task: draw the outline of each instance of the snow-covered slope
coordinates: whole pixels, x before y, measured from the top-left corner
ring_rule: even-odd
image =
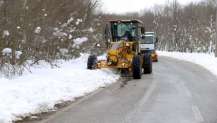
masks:
[[[181,60],[182,60],[194,63],[202,66],[211,72],[215,75],[217,76],[217,59],[213,54],[197,53],[186,53],[174,52],[170,52],[158,51],[158,54],[161,56],[166,56],[174,58]]]
[[[45,64],[36,66],[31,69],[32,73],[25,72],[23,76],[13,79],[9,80],[4,78],[0,78],[0,123],[7,123],[18,118],[20,116],[26,116],[33,113],[37,113],[47,111],[54,108],[54,105],[66,101],[73,101],[77,97],[84,96],[84,95],[93,91],[100,87],[103,87],[116,81],[120,77],[109,70],[95,70],[91,71],[86,69],[86,65],[87,55],[83,55],[82,57],[78,59],[60,63],[60,67],[58,68],[51,69],[50,66]]]

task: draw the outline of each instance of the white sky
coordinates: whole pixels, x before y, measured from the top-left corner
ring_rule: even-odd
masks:
[[[109,13],[117,13],[121,14],[119,13],[132,12],[137,12],[141,10],[150,8],[154,6],[155,4],[160,5],[165,4],[169,1],[173,1],[171,0],[101,0],[102,4],[102,10]],[[183,4],[187,4],[193,1],[193,2],[197,2],[201,0],[178,0],[179,2],[179,3]]]

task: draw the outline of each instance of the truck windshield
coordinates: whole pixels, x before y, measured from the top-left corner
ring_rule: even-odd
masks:
[[[154,36],[145,36],[145,40],[144,38],[141,43],[144,44],[153,44],[154,42]]]

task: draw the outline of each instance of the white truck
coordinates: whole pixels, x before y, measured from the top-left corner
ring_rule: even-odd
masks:
[[[140,39],[140,45],[139,43],[140,51],[143,52],[151,52],[152,57],[153,61],[157,62],[158,61],[158,57],[156,51],[155,52],[157,41],[158,43],[158,39],[155,33],[156,32],[146,32],[144,36],[143,36],[141,41]]]
[[[146,32],[143,38],[140,42],[140,50],[142,51],[146,51],[146,50],[150,51],[151,49],[151,51],[155,50],[156,46],[155,48],[155,44],[157,43],[157,38],[155,33],[153,32]]]

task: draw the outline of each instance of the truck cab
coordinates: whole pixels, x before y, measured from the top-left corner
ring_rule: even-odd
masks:
[[[158,41],[158,39],[155,33],[156,32],[146,32],[142,37],[142,38],[139,45],[141,53],[142,52],[151,52],[152,58],[152,60],[156,62],[158,61],[158,57],[156,51],[156,45]]]
[[[155,50],[155,45],[157,41],[157,39],[154,32],[146,32],[145,35],[144,34],[140,42],[140,50],[143,51],[151,51]]]

